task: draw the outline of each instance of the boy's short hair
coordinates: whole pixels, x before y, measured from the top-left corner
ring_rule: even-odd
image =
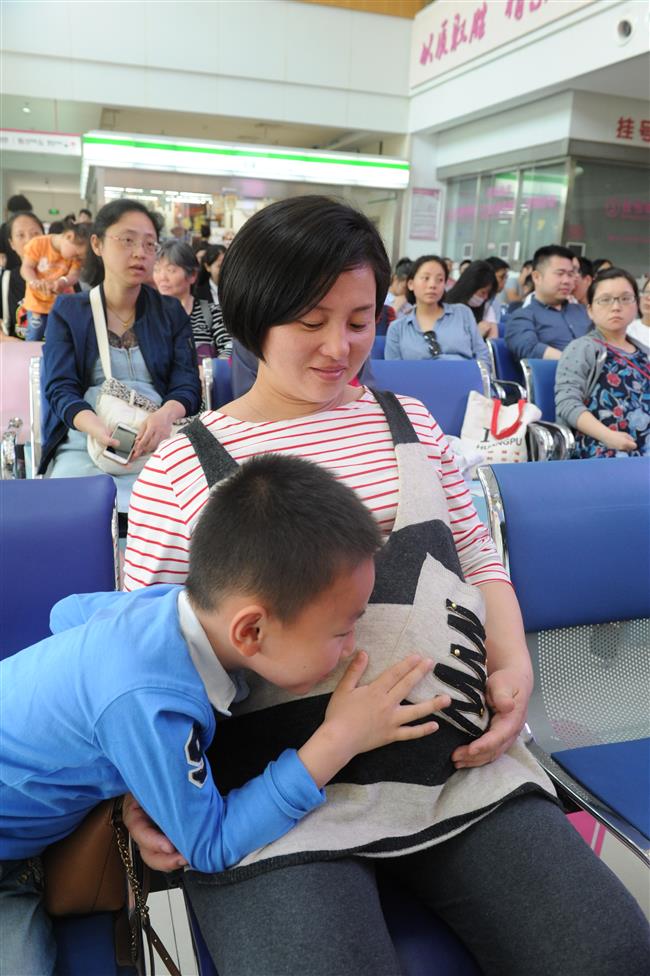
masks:
[[[242,592],[259,600],[271,614],[285,622],[294,618],[335,580],[339,573],[373,557],[382,543],[381,533],[374,517],[353,491],[323,468],[301,458],[269,454],[249,460],[231,477],[217,486],[204,508],[192,537],[186,587],[192,604],[203,610],[213,611],[225,595]]]

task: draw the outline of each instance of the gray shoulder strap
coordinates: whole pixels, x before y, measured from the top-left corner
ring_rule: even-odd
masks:
[[[238,469],[238,464],[218,440],[213,436],[200,419],[196,418],[181,431],[190,441],[195,450],[199,461],[206,477],[208,488],[212,488],[216,484],[224,479]]]
[[[388,391],[370,390],[381,407],[386,417],[394,444],[411,443],[420,443],[418,436],[406,412],[394,393]]]

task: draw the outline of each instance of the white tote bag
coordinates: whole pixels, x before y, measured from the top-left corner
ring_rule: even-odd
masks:
[[[482,455],[482,463],[522,462],[528,459],[526,443],[526,427],[530,423],[541,419],[541,409],[523,399],[506,407],[497,399],[490,399],[475,391],[471,391],[469,395],[461,434],[461,438],[471,442],[473,447]]]
[[[159,409],[155,403],[112,377],[106,319],[101,298],[100,287],[96,286],[89,293],[101,364],[105,379],[99,392],[95,408],[96,413],[111,433],[119,423],[139,431],[149,415]],[[111,475],[119,475],[139,473],[151,455],[144,455],[131,462],[126,466],[110,459],[104,454],[105,446],[88,434],[87,441],[87,450],[94,464],[103,471]]]

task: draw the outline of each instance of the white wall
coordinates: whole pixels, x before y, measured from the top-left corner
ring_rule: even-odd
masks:
[[[479,161],[490,156],[531,147],[569,138],[571,124],[572,92],[565,93],[541,99],[507,111],[471,121],[437,134],[438,151],[436,161],[438,168],[474,160]]]
[[[2,5],[3,80],[8,93],[29,97],[43,95],[44,80],[50,98],[305,123],[397,133],[406,131],[408,107],[408,63],[411,22],[405,19],[280,0],[218,0],[172,3],[51,0],[5,0]]]
[[[576,13],[472,61],[420,87],[413,92],[410,106],[409,131],[440,130],[460,121],[479,118],[509,107],[559,91],[573,88],[572,79],[648,52],[650,45],[650,6],[643,0],[597,0]],[[627,18],[634,26],[633,35],[623,44],[618,35],[618,23]]]

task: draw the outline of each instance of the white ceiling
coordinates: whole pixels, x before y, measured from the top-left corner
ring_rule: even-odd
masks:
[[[323,148],[330,143],[351,135],[349,130],[325,127],[274,122],[269,120],[259,120],[166,111],[144,110],[86,103],[66,102],[43,98],[25,98],[8,95],[2,98],[2,126],[6,128],[28,129],[77,133],[98,129],[221,141],[255,143],[306,148]],[[30,107],[29,115],[23,111],[25,106]]]

